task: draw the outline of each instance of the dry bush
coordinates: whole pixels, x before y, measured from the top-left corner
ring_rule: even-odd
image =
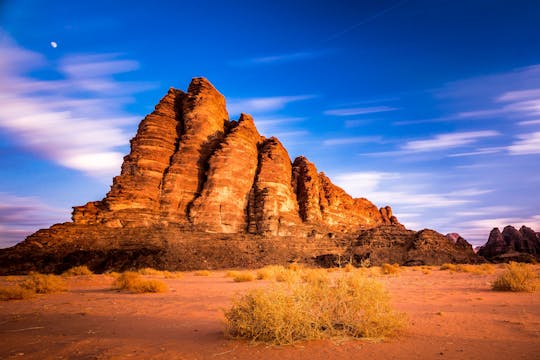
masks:
[[[168,289],[167,285],[161,281],[157,280],[149,280],[143,279],[139,273],[133,272],[126,272],[117,277],[113,284],[113,288],[120,290],[127,290],[133,293],[157,293],[166,292]]]
[[[280,269],[277,269],[274,276],[275,277],[275,281],[279,282],[292,283],[297,282],[300,278],[300,273],[297,271],[292,270],[284,268]]]
[[[287,270],[282,266],[278,265],[269,265],[257,270],[256,273],[257,275],[257,279],[262,280],[271,280],[275,279],[277,273]]]
[[[350,274],[345,274],[333,281],[321,282],[317,281],[297,282],[286,285],[276,285],[268,289],[255,289],[234,300],[231,308],[225,312],[226,322],[226,335],[235,338],[243,338],[278,345],[294,343],[298,341],[345,336],[371,338],[381,338],[393,335],[405,325],[405,316],[392,308],[389,301],[389,296],[380,283],[362,276]]]
[[[448,263],[444,263],[444,264],[440,266],[440,270],[445,270],[456,271],[457,268],[455,264]]]
[[[182,278],[183,274],[179,272],[172,272],[164,270],[159,270],[152,268],[142,268],[137,271],[138,273],[142,275],[155,276],[160,276],[162,277],[171,279],[176,278]]]
[[[237,282],[247,282],[255,280],[255,275],[249,272],[238,272],[233,278],[234,281]]]
[[[301,279],[305,282],[310,284],[314,286],[325,285],[330,283],[330,278],[327,271],[324,270],[326,269],[306,269],[301,275]]]
[[[93,275],[93,272],[85,265],[81,265],[83,266],[76,266],[69,269],[65,271],[62,275],[67,276],[82,276]]]
[[[152,268],[146,267],[148,268],[143,268],[138,270],[137,272],[142,275],[157,276],[162,276],[164,275],[164,271],[159,270]]]
[[[239,273],[240,275],[240,271],[234,270],[228,270],[227,272],[226,270],[225,277],[233,278],[237,276]]]
[[[495,268],[493,265],[489,264],[471,265],[473,264],[454,264],[446,263],[440,266],[440,270],[448,270],[458,272],[470,273],[479,275],[486,274],[491,274],[495,272]]]
[[[384,263],[381,267],[381,273],[386,275],[390,275],[399,273],[400,269],[398,264],[397,263],[393,264]]]
[[[0,287],[0,300],[19,300],[31,298],[36,293],[29,289],[24,288],[19,285],[14,285],[16,286]]]
[[[35,293],[42,294],[55,293],[60,292],[67,291],[67,287],[64,280],[60,277],[55,275],[48,275],[36,273],[30,273],[28,276],[20,285],[23,288],[31,291]]]
[[[331,267],[333,268],[328,268],[325,270],[329,273],[331,273],[339,271],[339,268],[335,267]]]
[[[503,273],[496,278],[492,285],[492,289],[498,291],[528,292],[535,292],[539,287],[540,278],[537,273],[534,267],[528,264],[511,262],[506,265]]]
[[[210,276],[211,272],[208,270],[199,270],[195,272],[194,271],[194,276]]]
[[[347,272],[351,272],[355,270],[356,269],[351,263],[347,263],[343,268],[344,271]]]
[[[289,270],[298,272],[303,270],[304,269],[304,265],[298,263],[298,262],[295,261],[291,263],[287,266],[288,271]]]

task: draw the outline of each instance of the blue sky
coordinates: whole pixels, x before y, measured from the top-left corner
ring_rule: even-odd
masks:
[[[262,134],[281,138],[292,158],[303,154],[353,196],[368,198],[380,207],[389,203],[402,223],[412,229],[432,228],[443,233],[457,232],[476,245],[484,243],[492,227],[525,224],[540,231],[540,35],[540,3],[536,1],[447,1],[443,0],[375,1],[165,1],[144,5],[131,1],[45,1],[5,0],[0,3],[0,229],[0,246],[10,246],[38,229],[69,220],[71,207],[104,198],[140,121],[171,87],[186,89],[192,77],[205,76],[226,96],[231,119],[243,112],[252,113]]]

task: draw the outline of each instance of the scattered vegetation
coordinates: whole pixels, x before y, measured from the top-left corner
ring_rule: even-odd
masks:
[[[351,263],[347,263],[343,268],[344,271],[347,272],[351,272],[355,270],[356,269]]]
[[[225,277],[233,278],[237,276],[239,273],[240,275],[240,271],[234,270],[228,270],[227,272],[226,270]]]
[[[540,278],[533,265],[521,263],[511,262],[505,265],[505,269],[503,273],[498,276],[492,285],[492,289],[498,291],[528,292],[533,292],[539,289]]]
[[[142,268],[137,271],[138,273],[142,275],[155,276],[160,276],[162,277],[171,279],[176,278],[182,278],[183,276],[184,275],[180,272],[173,272],[161,270],[157,270],[152,268]]]
[[[255,280],[255,275],[250,272],[238,272],[233,278],[234,281],[237,282],[247,282]]]
[[[193,273],[195,274],[193,275],[198,276],[209,276],[211,274],[209,270],[199,270]]]
[[[359,338],[379,338],[391,336],[405,325],[405,315],[397,312],[390,306],[389,296],[380,283],[356,274],[343,274],[331,281],[325,279],[320,272],[313,279],[305,282],[296,282],[288,284],[277,284],[268,289],[254,289],[234,300],[233,305],[225,314],[226,320],[226,335],[235,338],[244,338],[277,345],[292,344],[299,341],[326,338],[348,336]]]
[[[19,300],[31,298],[35,295],[34,291],[24,288],[18,284],[14,286],[0,287],[0,299],[5,301],[10,300]]]
[[[30,273],[26,279],[20,284],[21,287],[32,292],[40,294],[56,293],[59,292],[67,291],[67,287],[65,281],[61,277],[54,275],[50,275],[35,273]]]
[[[85,265],[81,265],[83,266],[76,266],[69,269],[65,271],[62,275],[67,276],[82,276],[93,275],[93,272]]]
[[[283,278],[282,274],[285,272],[294,272],[296,271],[286,269],[285,267],[278,265],[270,265],[257,270],[256,273],[257,279],[262,280],[276,280],[277,277]]]
[[[133,293],[158,293],[165,292],[168,290],[167,286],[164,282],[157,280],[152,279],[148,280],[142,278],[140,274],[135,272],[124,272],[117,277],[113,284],[113,288],[120,290],[125,290],[129,291]]]
[[[381,273],[386,275],[390,275],[399,273],[400,269],[399,264],[396,263],[394,264],[383,263],[381,267]]]
[[[479,275],[486,274],[491,274],[495,272],[495,267],[491,264],[482,264],[478,265],[466,264],[456,264],[446,263],[440,266],[440,270],[447,270],[451,271],[458,272],[470,273]]]

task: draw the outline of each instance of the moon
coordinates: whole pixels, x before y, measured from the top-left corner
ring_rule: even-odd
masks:
[[[58,42],[52,41],[51,40],[50,45],[52,48],[57,48],[58,44],[56,43]]]

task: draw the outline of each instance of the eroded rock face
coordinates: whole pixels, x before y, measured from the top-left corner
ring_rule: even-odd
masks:
[[[510,225],[504,228],[502,234],[498,228],[494,228],[490,233],[487,243],[478,249],[478,254],[492,261],[498,262],[515,261],[528,262],[540,260],[540,236],[533,230],[523,225],[519,231]]]
[[[29,270],[58,271],[68,265],[92,264],[99,270],[156,266],[173,269],[190,269],[196,267],[258,266],[298,259],[309,262],[321,254],[343,254],[356,237],[374,236],[370,247],[377,247],[377,231],[392,233],[399,238],[409,234],[399,223],[388,205],[379,209],[366,198],[353,198],[335,184],[304,157],[297,157],[293,163],[279,139],[260,137],[252,117],[243,113],[238,121],[229,120],[224,97],[205,78],[194,78],[186,92],[171,89],[150,114],[141,122],[136,135],[131,141],[131,151],[124,159],[120,175],[114,178],[111,189],[103,200],[90,202],[83,206],[74,207],[72,222],[53,226],[35,233],[13,248],[0,250],[0,273]],[[424,239],[415,235],[413,243],[437,254],[437,244],[443,244],[437,235]],[[524,239],[519,245],[525,248],[528,244]],[[395,240],[385,238],[386,244]],[[381,225],[387,230],[376,230]]]

